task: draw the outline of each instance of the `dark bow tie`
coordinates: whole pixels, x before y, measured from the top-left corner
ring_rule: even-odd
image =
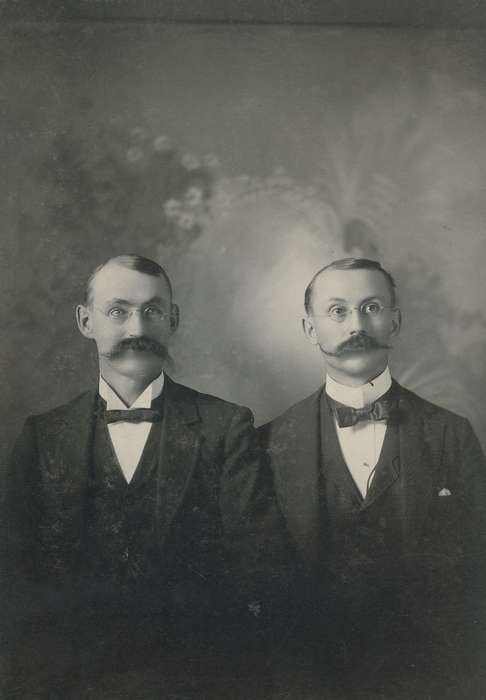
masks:
[[[339,427],[349,427],[355,425],[359,422],[365,420],[380,421],[389,419],[396,403],[388,399],[381,398],[376,401],[370,406],[358,409],[335,402],[333,408]]]
[[[132,423],[149,422],[153,423],[161,420],[161,412],[150,408],[138,408],[131,410],[106,410],[105,413],[107,423],[124,422]]]

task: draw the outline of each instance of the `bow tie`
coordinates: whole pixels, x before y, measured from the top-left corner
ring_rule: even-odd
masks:
[[[376,400],[371,406],[358,409],[334,402],[333,410],[338,422],[338,426],[342,428],[355,425],[359,422],[365,420],[380,421],[389,419],[396,403],[384,398]]]
[[[153,423],[161,420],[162,416],[159,411],[149,408],[139,408],[131,410],[106,410],[105,413],[107,423],[124,422],[132,423],[149,422]]]

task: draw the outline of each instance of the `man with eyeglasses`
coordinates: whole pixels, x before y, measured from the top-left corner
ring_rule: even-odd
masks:
[[[303,328],[306,339],[318,349],[325,363],[325,384],[259,431],[272,467],[278,500],[305,574],[305,588],[296,596],[303,620],[307,602],[307,640],[328,651],[328,673],[340,669],[338,681],[353,690],[385,693],[375,697],[420,697],[427,687],[428,697],[455,697],[452,687],[458,667],[466,678],[472,669],[471,630],[482,630],[484,644],[484,574],[486,554],[486,467],[480,446],[468,421],[417,396],[392,379],[387,362],[392,343],[400,331],[401,319],[393,277],[377,261],[351,258],[334,261],[316,273],[306,289]],[[414,677],[419,685],[405,692],[400,683],[414,683]],[[392,683],[383,690],[386,676]]]
[[[77,324],[83,336],[96,342],[100,371],[98,387],[45,414],[28,418],[13,453],[7,480],[4,550],[10,581],[9,600],[27,607],[17,615],[17,627],[28,636],[38,623],[40,642],[32,655],[52,655],[52,667],[43,672],[54,674],[66,655],[77,673],[88,667],[92,679],[100,660],[119,658],[120,669],[145,662],[163,642],[218,640],[233,625],[241,624],[240,633],[268,613],[261,600],[279,555],[280,527],[267,473],[259,460],[251,411],[180,385],[164,373],[170,340],[180,322],[168,274],[155,262],[133,254],[112,258],[96,269],[89,279],[85,301],[76,310]]]

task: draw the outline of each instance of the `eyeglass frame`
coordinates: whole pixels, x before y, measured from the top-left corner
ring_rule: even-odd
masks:
[[[155,306],[153,304],[149,304],[144,308],[136,308],[129,310],[122,309],[128,315],[122,319],[117,319],[116,317],[110,316],[110,310],[107,312],[101,308],[93,305],[92,309],[95,309],[104,315],[109,321],[120,325],[127,322],[135,313],[140,313],[142,319],[154,323],[160,323],[172,317],[174,312],[173,308],[169,311],[160,311],[160,316],[155,319],[151,319],[150,317],[144,316],[145,311],[151,306]]]
[[[347,312],[340,318],[333,317],[330,313],[324,314],[308,314],[308,319],[317,318],[325,318],[337,323],[341,323],[347,319],[348,319],[352,311],[356,310],[363,316],[370,318],[377,318],[381,316],[385,310],[395,311],[399,311],[399,306],[388,306],[376,301],[367,300],[357,307],[355,306],[347,307]],[[372,303],[380,306],[379,310],[376,314],[372,314],[361,311],[365,305]]]

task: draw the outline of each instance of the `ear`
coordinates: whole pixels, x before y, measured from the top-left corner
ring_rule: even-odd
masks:
[[[402,316],[401,311],[399,307],[397,307],[394,312],[394,316],[392,320],[392,326],[391,335],[398,336],[400,332],[402,323]]]
[[[302,325],[304,333],[306,337],[312,345],[317,345],[318,341],[315,328],[311,320],[307,317],[302,319]]]
[[[93,335],[91,319],[91,312],[89,307],[80,304],[76,308],[76,319],[78,327],[83,336],[92,339]]]
[[[180,312],[179,308],[176,303],[171,304],[171,308],[170,323],[171,333],[174,333],[177,329],[179,325],[180,319]]]

